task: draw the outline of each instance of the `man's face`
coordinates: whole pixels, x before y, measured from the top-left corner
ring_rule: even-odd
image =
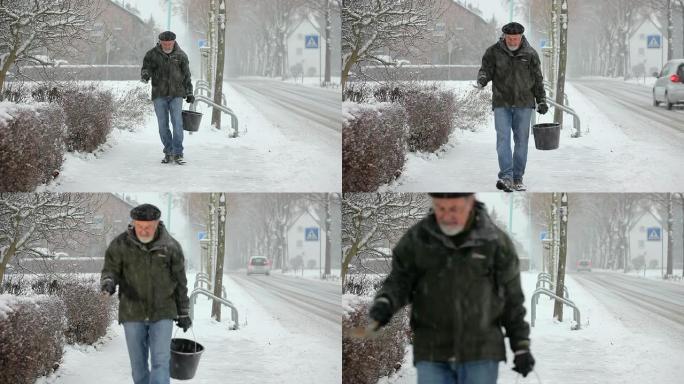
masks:
[[[161,46],[163,51],[167,53],[170,53],[172,50],[174,46],[175,42],[175,40],[170,40],[172,41],[160,41]]]
[[[152,241],[156,232],[160,220],[148,221],[142,221],[134,220],[133,223],[135,231],[136,237],[143,243],[148,243]]]
[[[471,212],[474,206],[475,200],[474,194],[466,197],[454,198],[432,198],[436,220],[442,231],[446,234],[450,236],[456,235],[462,231],[466,225]]]
[[[514,50],[518,49],[521,43],[522,35],[523,34],[504,34],[505,43],[509,49]]]

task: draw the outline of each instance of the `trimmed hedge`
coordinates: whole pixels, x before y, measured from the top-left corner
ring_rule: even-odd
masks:
[[[408,341],[409,330],[407,312],[404,308],[394,316],[388,325],[382,328],[375,337],[368,339],[355,339],[343,333],[342,346],[342,371],[343,383],[356,384],[375,384],[380,378],[391,375],[401,367],[405,354],[405,347]],[[353,327],[364,326],[368,320],[368,313],[370,301],[363,300],[352,304],[352,311],[347,313],[343,317],[343,329],[352,329]]]
[[[345,192],[367,192],[376,190],[380,185],[387,183],[399,176],[405,161],[405,135],[406,117],[404,109],[399,105],[390,103],[366,104],[343,103],[342,156],[342,162],[343,174],[342,187]]]
[[[114,109],[112,93],[108,91],[102,91],[92,85],[85,87],[79,87],[65,91],[59,102],[65,113],[65,123],[67,127],[65,141],[68,151],[94,152],[100,145],[105,144],[107,136],[112,131],[112,117]]]
[[[21,192],[33,191],[37,186],[53,179],[55,173],[61,166],[64,160],[63,156],[64,148],[63,134],[64,118],[61,108],[57,105],[41,103],[28,105],[3,102],[0,106],[0,165],[0,191]]]
[[[50,374],[56,369],[63,353],[64,337],[63,329],[66,325],[66,319],[64,315],[66,309],[64,304],[59,298],[47,296],[38,296],[28,297],[8,295],[0,295],[0,353],[2,364],[0,368],[0,383],[33,384],[38,377]]]
[[[439,89],[430,85],[429,87],[417,87],[404,91],[401,97],[401,102],[407,113],[409,127],[407,141],[409,151],[419,151],[434,152],[448,142],[449,136],[453,131],[453,119],[456,109],[455,98],[453,92]]]

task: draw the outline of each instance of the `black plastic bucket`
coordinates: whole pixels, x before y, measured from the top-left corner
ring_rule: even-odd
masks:
[[[198,131],[202,117],[202,113],[186,110],[182,110],[183,130],[194,132]]]
[[[173,338],[171,341],[171,349],[170,374],[171,378],[178,380],[189,380],[193,378],[197,370],[200,358],[204,349],[202,345],[194,341],[180,338]]]
[[[541,150],[553,150],[559,148],[560,130],[561,128],[560,123],[544,123],[533,125],[533,132],[535,144],[536,149]]]

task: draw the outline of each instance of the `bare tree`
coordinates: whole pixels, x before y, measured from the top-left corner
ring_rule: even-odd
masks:
[[[225,44],[226,22],[226,0],[218,0],[218,13],[217,22],[218,26],[217,53],[217,57],[215,83],[213,90],[214,94],[214,103],[221,105],[222,103],[222,95],[223,77],[225,62]],[[214,106],[212,113],[212,125],[219,129],[221,126],[221,110]]]
[[[403,193],[345,193],[342,199],[342,231],[343,253],[341,276],[343,285],[352,260],[362,253],[374,253],[378,243],[391,238],[397,238],[411,226],[426,214],[428,203],[428,198],[426,194]]]
[[[75,40],[83,40],[87,38],[91,21],[95,19],[98,12],[99,4],[97,0],[90,1],[72,0],[45,0],[41,1],[23,0],[0,0],[0,92],[2,92],[7,75],[13,65],[27,62],[43,64],[49,64],[38,57],[38,53],[46,50],[53,53],[66,53]]]
[[[332,27],[331,19],[333,15],[339,14],[341,5],[340,0],[307,0],[306,6],[314,11],[324,18],[325,22],[325,37],[324,37],[326,44],[324,78],[324,84],[331,84],[331,67],[332,45],[331,33]]]
[[[429,32],[429,24],[436,16],[439,11],[438,0],[342,0],[342,68],[341,83],[343,91],[353,66],[373,58],[382,61],[374,56],[377,50],[387,47],[397,51],[406,50],[410,46],[419,46],[421,42]]]
[[[62,245],[80,241],[82,235],[99,235],[90,229],[93,213],[101,201],[102,195],[64,193],[60,194],[48,193],[35,194],[23,193],[0,193],[0,283],[2,282],[7,265],[15,257],[30,254],[44,257],[48,256],[35,249],[43,242],[49,239],[51,243]]]
[[[569,21],[568,16],[568,0],[560,0],[560,15],[559,25],[560,29],[559,44],[558,74],[557,76],[556,91],[555,95],[557,104],[563,104],[567,62],[567,49],[568,25]],[[554,121],[557,123],[562,123],[563,119],[563,111],[559,108],[556,107],[554,111]],[[561,308],[560,316],[562,317],[562,310]]]
[[[224,266],[226,235],[226,218],[227,214],[226,201],[226,193],[220,193],[218,211],[218,247],[214,283],[214,290],[213,294],[217,297],[221,297],[222,287],[222,281]],[[211,317],[220,322],[221,320],[221,303],[217,300],[213,300]]]

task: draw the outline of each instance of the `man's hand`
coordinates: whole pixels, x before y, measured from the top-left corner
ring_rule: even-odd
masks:
[[[146,70],[143,70],[141,74],[141,82],[144,83],[148,83],[150,79],[150,75],[149,74]]]
[[[547,113],[549,108],[546,102],[542,102],[537,105],[537,112],[543,115]]]
[[[186,98],[186,102],[191,104],[195,102],[195,96],[193,95],[188,95]]]
[[[525,378],[533,369],[535,361],[531,354],[529,350],[520,350],[515,352],[514,362],[514,366],[513,370],[519,373]]]
[[[369,311],[369,317],[377,322],[379,327],[385,326],[390,320],[393,314],[390,302],[386,297],[379,297],[375,299],[375,300]]]
[[[180,315],[176,320],[177,325],[178,327],[183,329],[183,332],[186,332],[192,325],[192,321],[188,315]]]
[[[101,292],[106,293],[108,293],[111,297],[115,292],[116,286],[114,282],[112,280],[108,279],[102,282],[101,287]]]
[[[477,80],[477,84],[475,87],[479,89],[483,89],[487,84],[487,82],[485,78],[478,78]]]

